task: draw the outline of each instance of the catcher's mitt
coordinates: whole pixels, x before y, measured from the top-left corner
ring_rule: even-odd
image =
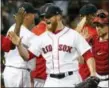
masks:
[[[75,88],[97,88],[97,86],[100,81],[100,79],[96,77],[92,76],[88,78],[84,81],[78,84],[77,84]]]

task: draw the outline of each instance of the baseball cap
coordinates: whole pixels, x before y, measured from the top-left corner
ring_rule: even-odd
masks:
[[[26,13],[36,13],[37,12],[32,5],[32,4],[26,2],[22,4],[19,8],[23,7],[25,9]]]
[[[52,6],[51,6],[46,10],[45,14],[45,18],[51,18],[53,16],[61,14],[60,15],[62,14],[62,10],[58,7],[54,5]]]
[[[87,15],[91,14],[96,13],[97,9],[95,5],[91,4],[87,4],[85,5],[80,9],[79,14],[83,15]]]
[[[55,5],[52,3],[48,3],[44,4],[44,5],[40,7],[39,12],[40,10],[40,16],[45,16],[45,14],[47,10],[49,7]]]
[[[109,13],[105,10],[101,9],[97,11],[96,16],[93,20],[93,23],[98,24],[109,24]]]

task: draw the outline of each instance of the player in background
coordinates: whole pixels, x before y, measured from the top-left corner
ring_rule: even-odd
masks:
[[[95,59],[96,65],[97,77],[101,79],[102,80],[99,84],[98,86],[102,88],[108,88],[109,86],[108,82],[109,84],[109,52],[108,54],[109,48],[109,13],[106,11],[102,9],[101,9],[97,11],[96,16],[93,21],[96,26],[96,28],[98,36],[94,37],[93,41],[92,42],[92,51]]]
[[[83,37],[84,35],[84,37],[91,46],[92,39],[97,35],[97,34],[95,26],[93,24],[93,20],[95,16],[97,10],[96,6],[95,6],[92,4],[87,4],[85,5],[80,9],[79,13],[81,17],[82,18],[86,17],[86,19],[84,25],[82,29],[78,29],[77,27],[76,31],[78,31]],[[87,78],[88,76],[89,78],[90,72],[88,69],[86,62],[85,63],[83,57],[79,57],[82,59],[79,59],[80,64],[79,65],[79,72],[83,80]]]
[[[108,51],[109,47],[108,44],[109,46],[109,36],[108,38],[109,34],[108,35],[109,31],[109,13],[106,11],[102,9],[100,10],[98,10],[95,17],[92,22],[94,22],[92,23],[96,26],[97,34],[97,35],[93,37],[92,41],[91,39],[92,52],[95,59],[96,65],[96,70],[97,74],[96,74],[98,78],[102,79],[101,80],[98,86],[98,87],[103,88],[108,88],[109,86],[108,87],[109,77],[109,55]],[[85,80],[88,76],[89,78],[90,73],[87,65],[84,65],[83,69],[81,66],[80,70],[82,70],[79,72],[85,73],[86,76],[84,76],[84,73],[82,76]],[[85,32],[83,37],[88,35],[87,34],[87,32],[86,34]]]
[[[46,63],[44,58],[41,54],[39,57],[35,57],[37,58],[36,65],[36,69],[34,69],[31,73],[32,78],[34,86],[35,87],[43,87],[47,76],[46,71]],[[39,24],[32,28],[32,32],[36,34],[38,36],[42,34],[47,30],[47,26],[45,21],[44,18],[45,12],[48,7],[54,4],[50,3],[47,3],[41,7],[40,10],[40,20]]]
[[[62,12],[59,7],[54,6],[50,6],[47,11],[45,16],[46,20],[46,23],[49,23],[49,25],[47,25],[48,30],[40,36],[31,40],[32,44],[29,48],[28,51],[21,43],[21,38],[17,36],[14,32],[9,32],[9,36],[11,40],[17,47],[20,53],[24,60],[28,60],[34,57],[34,56],[38,56],[41,54],[42,54],[46,61],[47,73],[48,74],[47,79],[45,83],[44,87],[75,87],[75,84],[77,84],[81,82],[82,81],[80,75],[79,77],[78,68],[78,60],[77,60],[79,56],[78,54],[81,54],[79,55],[83,56],[87,63],[90,71],[91,72],[91,76],[95,76],[96,72],[95,68],[95,64],[94,60],[90,51],[91,48],[90,47],[83,37],[75,31],[63,25],[62,20]],[[71,41],[68,40],[70,39]],[[71,79],[76,79],[74,80]]]
[[[22,58],[19,54],[18,49],[17,51],[17,47],[15,47],[11,50],[8,51],[10,52],[5,53],[5,62],[6,60],[5,66],[6,66],[3,73],[4,79],[5,87],[31,87],[30,71],[30,68],[28,66],[29,62],[22,60]],[[21,9],[23,6],[23,11],[17,13],[15,16],[16,22],[16,24],[12,25],[9,30],[8,33],[9,31],[13,31],[18,34],[19,34],[17,29],[21,28],[20,36],[24,37],[22,39],[22,41],[26,48],[27,47],[30,45],[28,41],[30,39],[35,36],[34,34],[30,32],[29,28],[31,28],[31,26],[34,22],[34,16],[35,18],[36,9],[35,11],[31,4],[27,3],[25,3],[21,5]],[[26,13],[25,14],[25,15],[21,13],[22,12],[24,11],[24,9]],[[18,26],[17,26],[18,28],[15,28],[15,25],[18,24]],[[24,15],[24,19],[21,17]],[[22,23],[23,21],[23,25]],[[16,59],[17,57],[17,61]],[[14,30],[15,29],[17,30]]]

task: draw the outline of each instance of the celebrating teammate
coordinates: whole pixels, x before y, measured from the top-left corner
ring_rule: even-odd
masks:
[[[47,73],[47,79],[45,83],[44,87],[75,87],[75,84],[77,84],[81,82],[82,81],[80,76],[78,72],[78,60],[77,60],[80,55],[83,56],[88,65],[89,69],[91,73],[91,76],[95,76],[96,72],[95,68],[95,64],[94,59],[90,51],[91,47],[89,45],[82,36],[75,31],[63,25],[62,20],[62,12],[59,7],[54,6],[52,6],[48,8],[45,15],[48,31],[47,31],[40,36],[35,38],[31,40],[31,44],[28,50],[23,46],[21,42],[21,38],[17,36],[14,32],[9,32],[9,35],[10,39],[17,47],[21,56],[22,56],[24,60],[29,60],[34,57],[39,55],[42,54],[46,61]]]
[[[93,56],[94,54],[96,65],[97,77],[101,79],[101,81],[98,86],[100,87],[107,88],[109,87],[108,83],[109,81],[109,55],[108,51],[109,47],[109,13],[106,11],[102,9],[101,9],[97,11],[96,16],[93,21],[95,23],[98,36],[97,36],[93,39],[92,46]]]
[[[28,66],[28,62],[23,60],[21,56],[19,54],[17,47],[14,47],[13,49],[6,53],[5,54],[6,63],[5,64],[6,68],[5,66],[4,73],[3,72],[5,87],[31,87],[30,71]],[[21,5],[21,10],[20,8],[18,12],[15,16],[16,22],[16,24],[12,25],[9,30],[10,31],[15,31],[13,32],[17,33],[19,28],[21,28],[20,35],[20,36],[24,37],[22,39],[22,41],[26,48],[27,46],[28,48],[29,43],[28,40],[32,38],[33,36],[34,38],[34,34],[33,34],[29,31],[29,27],[33,24],[34,20],[34,15],[36,12],[32,6],[32,5],[28,3],[25,3]],[[14,26],[17,24],[19,26]],[[25,33],[25,37],[24,35]]]

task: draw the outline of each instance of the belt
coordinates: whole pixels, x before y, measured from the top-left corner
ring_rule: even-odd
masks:
[[[57,78],[57,79],[61,79],[65,77],[73,74],[73,72],[71,71],[68,72],[56,74],[50,74],[50,77]]]
[[[104,78],[106,79],[100,79],[100,81],[105,81],[109,80],[109,78]]]
[[[11,66],[7,66],[5,67],[10,67],[18,69],[21,69],[29,71],[31,70],[28,68],[17,67]]]

